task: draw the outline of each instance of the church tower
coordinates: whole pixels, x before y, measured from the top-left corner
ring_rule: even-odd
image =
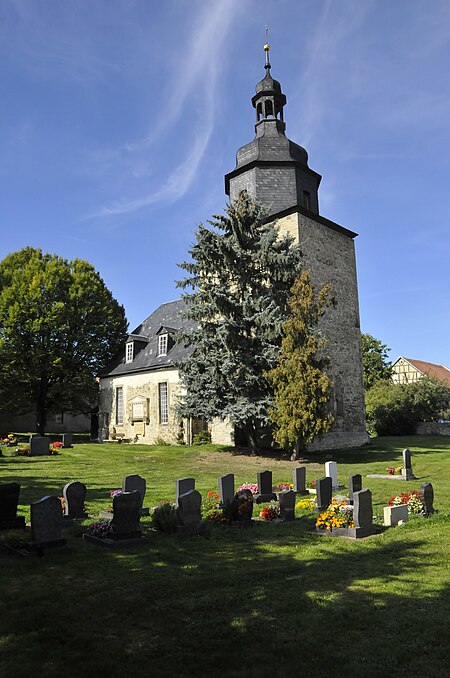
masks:
[[[255,201],[265,206],[268,211],[268,219],[283,233],[289,233],[300,246],[304,256],[304,265],[310,272],[312,281],[318,286],[331,282],[337,306],[329,309],[321,319],[320,328],[328,340],[326,350],[330,358],[329,374],[334,383],[332,398],[335,422],[331,431],[311,445],[309,449],[328,449],[360,446],[368,441],[365,425],[365,415],[358,294],[354,242],[356,234],[319,214],[318,189],[322,177],[309,167],[307,150],[287,138],[285,133],[284,110],[286,99],[279,82],[272,77],[269,56],[270,46],[265,44],[265,77],[257,84],[252,103],[256,111],[255,138],[237,151],[236,168],[225,176],[226,194],[233,200],[245,189]]]

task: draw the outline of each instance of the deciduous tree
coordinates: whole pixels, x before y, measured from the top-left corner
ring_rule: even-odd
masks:
[[[78,259],[69,261],[55,255],[45,254],[39,249],[28,247],[9,255],[0,263],[0,402],[3,410],[21,412],[35,408],[38,433],[44,433],[48,413],[66,411],[75,413],[89,411],[96,399],[95,376],[117,350],[126,335],[127,325],[123,307],[115,300],[98,273],[88,262]]]
[[[363,377],[365,389],[369,389],[378,381],[389,379],[391,376],[391,363],[388,356],[389,347],[368,333],[362,333],[361,338],[363,369]]]

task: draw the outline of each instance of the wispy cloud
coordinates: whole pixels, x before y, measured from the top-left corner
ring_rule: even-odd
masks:
[[[109,216],[130,213],[152,204],[162,202],[174,202],[186,194],[196,175],[214,129],[217,82],[221,73],[222,47],[229,34],[232,25],[244,3],[234,0],[223,0],[217,3],[207,3],[193,22],[187,47],[182,46],[176,70],[170,76],[167,84],[168,98],[160,118],[152,124],[152,132],[140,141],[125,144],[123,148],[129,155],[127,161],[133,165],[134,161],[138,164],[152,151],[152,147],[161,142],[161,137],[175,126],[183,112],[188,111],[193,121],[192,141],[182,160],[175,159],[176,165],[165,179],[149,193],[136,197],[126,197],[102,206],[90,214],[88,218]],[[196,110],[191,103],[197,97],[202,101]]]

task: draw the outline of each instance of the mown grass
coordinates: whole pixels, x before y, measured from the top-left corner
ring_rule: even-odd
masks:
[[[0,676],[78,675],[95,676],[201,676],[217,673],[227,676],[283,676],[288,673],[322,676],[407,676],[414,672],[426,676],[445,676],[448,670],[449,536],[449,443],[442,437],[380,438],[364,449],[317,456],[307,461],[307,479],[323,476],[323,462],[333,457],[339,464],[339,478],[346,486],[349,473],[363,473],[363,485],[373,491],[376,514],[392,495],[431,480],[439,513],[430,519],[416,518],[405,525],[360,542],[315,536],[312,517],[304,513],[292,524],[258,524],[251,529],[211,528],[207,536],[182,539],[151,532],[148,519],[142,520],[147,544],[142,548],[120,553],[101,550],[80,540],[81,527],[66,529],[71,553],[19,559],[0,552],[1,584],[0,611]],[[218,475],[233,471],[238,482],[256,481],[256,471],[272,468],[275,482],[290,480],[294,464],[286,459],[247,456],[209,446],[199,448],[80,444],[54,458],[0,458],[0,482],[15,480],[21,483],[21,512],[28,516],[29,504],[46,494],[61,493],[64,483],[79,479],[88,486],[88,505],[92,514],[109,505],[108,490],[119,487],[122,475],[138,472],[148,480],[147,506],[175,496],[175,478],[192,475],[202,493],[217,486]],[[388,465],[400,465],[402,448],[411,448],[416,482],[367,479],[367,473],[383,473]]]

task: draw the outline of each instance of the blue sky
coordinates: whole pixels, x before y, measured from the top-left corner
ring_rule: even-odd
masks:
[[[264,76],[264,24],[269,24],[272,71],[289,99],[285,111],[288,136],[308,149],[310,166],[323,176],[319,197],[321,214],[360,234],[356,241],[362,331],[372,334],[390,346],[392,360],[399,355],[450,365],[450,296],[449,292],[450,228],[450,3],[446,0],[169,0],[97,0],[90,2],[43,0],[2,0],[0,7],[0,227],[0,258],[29,244],[68,258],[85,258],[97,268],[116,298],[124,305],[132,329],[161,303],[178,297],[174,282],[181,275],[176,263],[185,259],[197,225],[225,208],[224,174],[234,168],[236,150],[254,137],[254,112],[250,101],[256,84]]]

